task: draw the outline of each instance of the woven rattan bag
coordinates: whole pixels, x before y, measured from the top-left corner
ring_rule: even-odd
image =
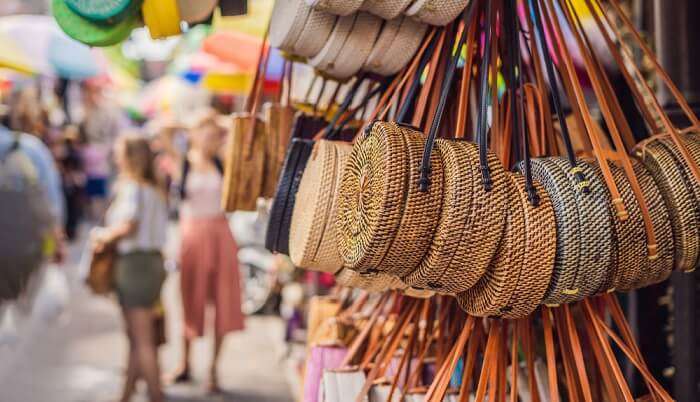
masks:
[[[337,19],[335,15],[324,12],[316,9],[312,9],[309,14],[303,27],[292,47],[291,51],[294,55],[304,57],[313,57],[317,55],[326,43],[333,29]]]
[[[340,178],[351,147],[349,143],[321,140],[315,144],[303,174],[297,195],[297,200],[293,212],[290,230],[290,256],[294,264],[299,267],[333,273],[337,271],[343,266],[335,244],[335,226],[333,220],[336,207],[336,196]]]
[[[415,55],[419,48],[428,29],[428,25],[416,21],[404,16],[399,17],[386,21],[366,61],[363,69],[367,71],[385,76],[389,76],[398,72],[407,65]]]
[[[263,106],[263,110],[265,129],[265,160],[263,182],[262,197],[269,198],[274,197],[279,177],[281,171],[290,137],[291,130],[295,112],[293,108],[288,104],[276,103],[267,103]]]
[[[245,211],[256,211],[258,197],[262,194],[266,152],[265,135],[265,126],[262,120],[258,118],[258,109],[261,102],[263,87],[270,53],[270,49],[266,42],[268,36],[266,32],[260,52],[258,65],[251,92],[246,102],[244,112],[233,114],[232,119],[231,132],[229,137],[228,152],[225,168],[222,196],[222,206],[225,211],[230,212],[238,210]]]
[[[658,186],[668,208],[673,232],[675,248],[674,265],[676,270],[689,271],[695,269],[698,259],[700,244],[700,237],[698,233],[699,221],[696,213],[697,201],[692,191],[688,186],[688,179],[683,169],[682,162],[675,157],[673,152],[657,137],[639,145],[636,150],[636,154],[651,174]]]
[[[269,37],[270,45],[281,50],[289,52],[293,52],[296,43],[305,27],[308,17],[312,10],[303,0],[275,0],[270,20]]]
[[[309,60],[309,64],[332,78],[343,80],[350,78],[361,70],[370,54],[382,27],[383,20],[371,14],[364,12],[360,12],[348,16],[339,18],[327,41],[317,55]]]

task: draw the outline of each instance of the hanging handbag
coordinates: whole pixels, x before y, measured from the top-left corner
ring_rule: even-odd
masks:
[[[312,10],[303,0],[280,0],[274,2],[270,20],[269,36],[270,46],[289,52],[293,51],[294,46],[304,28],[309,15]]]
[[[181,34],[181,19],[179,6],[177,0],[144,0],[142,7],[143,20],[150,33],[151,39],[159,39]]]
[[[345,80],[350,78],[361,70],[370,54],[382,27],[383,20],[371,14],[362,12],[338,18],[338,19],[327,41],[317,55],[309,60],[309,64],[330,77],[340,80]]]
[[[311,58],[315,56],[322,50],[333,30],[337,20],[338,16],[316,9],[312,9],[309,13],[304,27],[299,34],[296,40],[289,51],[296,56],[306,57]]]
[[[244,112],[232,115],[232,123],[225,167],[222,197],[222,206],[225,212],[239,211],[255,211],[257,207],[257,199],[262,195],[265,160],[265,125],[258,116],[258,110],[262,95],[270,52],[270,48],[266,43],[267,35],[266,33],[261,49],[258,69],[255,76],[251,93],[247,100]]]
[[[428,29],[427,25],[413,20],[403,15],[385,22],[375,42],[363,68],[366,71],[385,76],[389,76],[397,73],[407,65],[418,51]]]
[[[88,275],[86,279],[86,283],[93,293],[100,295],[106,295],[112,292],[114,288],[114,266],[116,258],[116,249],[113,247],[108,247],[100,252],[93,252],[90,261]]]
[[[131,6],[126,9],[123,16],[116,22],[109,24],[94,21],[87,17],[82,16],[79,12],[74,11],[64,0],[52,0],[51,5],[51,11],[56,21],[62,30],[69,36],[79,42],[92,46],[98,46],[102,47],[115,45],[127,39],[133,30],[141,24],[139,11],[142,9],[140,1],[132,1]],[[82,9],[81,10],[89,11],[87,8]],[[106,15],[112,14],[109,11]]]

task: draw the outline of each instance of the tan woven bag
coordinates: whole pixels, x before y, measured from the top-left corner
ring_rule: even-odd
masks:
[[[307,4],[315,9],[329,13],[343,16],[347,16],[358,11],[365,0],[306,0]]]
[[[389,76],[398,72],[402,69],[411,61],[418,50],[428,29],[427,25],[403,16],[400,16],[394,19],[386,21],[365,63],[364,70],[385,76]]]
[[[333,31],[324,47],[316,56],[309,60],[309,64],[331,77],[336,79],[343,80],[350,78],[361,70],[370,54],[381,29],[383,21],[377,17],[365,12],[360,12],[349,16],[339,18]]]
[[[303,28],[299,34],[291,50],[293,54],[303,57],[314,57],[319,53],[326,43],[332,31],[338,17],[320,10],[312,9],[309,14]]]
[[[432,25],[442,26],[451,22],[458,17],[468,4],[470,0],[416,0],[405,10],[405,14],[419,21]]]
[[[263,106],[263,110],[265,129],[265,158],[262,197],[269,198],[274,197],[278,179],[284,160],[294,117],[295,111],[290,105],[284,105],[280,103],[267,103]]]
[[[270,50],[266,43],[268,34],[266,33],[260,53],[258,65],[251,92],[247,100],[244,112],[233,114],[231,132],[228,141],[228,154],[226,159],[222,195],[222,207],[224,211],[231,212],[236,210],[247,211],[254,211],[257,207],[257,199],[262,194],[266,151],[264,123],[257,117],[259,105],[261,101],[264,78],[266,74]]]
[[[305,27],[308,17],[312,10],[310,6],[306,4],[304,0],[275,0],[271,16],[269,32],[270,45],[281,50],[289,52],[293,52],[296,43]]]
[[[290,257],[295,265],[304,268],[333,273],[337,272],[342,266],[342,262],[338,253],[335,241],[335,226],[333,220],[335,214],[338,186],[345,163],[352,147],[349,143],[331,141],[327,140],[318,140],[315,145],[302,177],[294,208],[290,230]]]

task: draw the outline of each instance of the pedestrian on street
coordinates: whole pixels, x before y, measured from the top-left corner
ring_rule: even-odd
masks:
[[[226,131],[219,123],[218,116],[215,111],[207,110],[201,112],[192,125],[189,134],[189,150],[180,157],[181,171],[179,176],[181,202],[179,211],[181,232],[180,263],[180,280],[185,322],[185,349],[181,369],[169,378],[173,382],[183,382],[191,380],[189,360],[192,340],[204,335],[205,312],[207,305],[213,304],[215,317],[214,324],[215,345],[210,370],[209,392],[219,392],[217,368],[223,342],[226,334],[244,329],[244,319],[242,311],[239,271],[237,256],[237,247],[226,218],[220,206],[223,177],[223,167],[218,153],[222,147]]]
[[[161,250],[165,246],[168,220],[165,190],[157,183],[153,162],[153,156],[148,142],[145,138],[132,134],[126,134],[117,140],[114,150],[114,156],[119,178],[115,184],[115,197],[108,209],[105,218],[106,227],[96,231],[93,237],[93,246],[97,251],[110,246],[116,246],[117,257],[114,267],[114,286],[123,312],[130,348],[127,373],[121,401],[128,402],[135,391],[137,379],[141,378],[146,380],[150,402],[163,402],[163,396],[160,380],[155,324],[154,307],[159,300],[162,285],[166,277]]]

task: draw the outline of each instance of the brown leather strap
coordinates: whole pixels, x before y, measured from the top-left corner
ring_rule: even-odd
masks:
[[[556,353],[552,325],[552,312],[549,307],[543,306],[542,309],[542,320],[543,324],[545,348],[550,396],[550,402],[559,402],[560,400],[558,386],[558,378],[556,360]]]
[[[428,65],[428,75],[422,87],[415,107],[415,111],[412,122],[412,125],[416,127],[421,127],[428,102],[430,93],[432,92],[432,87],[439,69],[441,54],[446,40],[447,33],[446,29],[443,28],[435,48],[438,50],[433,55]]]
[[[393,304],[397,294],[383,294],[378,301],[374,311],[370,318],[349,348],[344,360],[341,362],[340,367],[344,367],[349,366],[369,336],[372,330],[374,325],[382,314],[384,309],[390,304]]]
[[[486,347],[484,354],[483,362],[475,396],[475,402],[484,402],[488,386],[490,374],[495,369],[493,366],[496,361],[497,355],[496,357],[498,339],[500,334],[500,320],[492,320],[490,325]]]
[[[514,327],[512,332],[511,345],[511,354],[510,358],[511,362],[510,383],[510,402],[518,402],[518,380],[519,366],[518,347],[518,343],[520,328],[522,324],[522,320],[516,320],[514,323]]]
[[[442,402],[445,395],[448,389],[452,375],[462,354],[469,337],[472,332],[476,322],[474,316],[469,316],[466,321],[446,361],[441,368],[442,373],[430,386],[425,398],[427,402]]]

